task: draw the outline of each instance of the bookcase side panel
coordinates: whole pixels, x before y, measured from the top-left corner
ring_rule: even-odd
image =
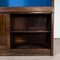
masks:
[[[6,48],[7,43],[6,36],[6,27],[5,29],[6,25],[6,19],[5,14],[1,13],[0,14],[0,48],[2,49]]]
[[[8,13],[6,15],[6,34],[7,44],[7,48],[10,49],[10,17]]]

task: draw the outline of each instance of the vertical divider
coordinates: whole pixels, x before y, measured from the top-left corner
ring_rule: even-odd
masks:
[[[5,22],[6,20],[5,13],[0,13],[0,49],[6,49],[6,35]]]
[[[51,18],[51,49],[50,54],[53,55],[53,46],[54,46],[53,44],[54,40],[53,42],[54,38],[53,40],[53,34],[54,28],[53,30],[54,26],[54,13],[52,11]]]
[[[8,13],[4,16],[6,16],[6,36],[7,44],[7,48],[10,49],[11,48],[10,39],[10,17]]]

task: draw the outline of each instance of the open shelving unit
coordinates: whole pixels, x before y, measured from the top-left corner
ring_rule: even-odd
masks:
[[[2,50],[3,51],[2,54],[4,51],[4,55],[10,55],[8,56],[13,55],[17,56],[15,55],[19,56],[18,55],[20,56],[21,55],[26,55],[24,56],[29,55],[53,55],[53,8],[51,7],[23,7],[19,8],[1,8],[0,10],[1,14],[2,12],[5,18],[5,27],[6,31],[5,29],[6,37],[6,43],[7,41],[6,46],[7,44],[6,48],[8,49]],[[0,51],[1,53],[1,49]]]
[[[37,47],[40,48],[40,47],[43,48],[44,47],[45,49],[45,47],[50,48],[51,44],[50,46],[50,41],[51,35],[50,37],[51,31],[51,21],[50,17],[51,19],[51,14],[10,14],[10,29],[11,41],[12,47],[11,45],[12,48],[16,47],[16,45],[20,46],[20,48],[25,48],[26,46],[27,50],[29,48],[33,48],[31,47],[36,48],[34,47],[35,45],[37,49]],[[49,38],[47,38],[48,36],[49,34]],[[13,42],[13,43],[12,44],[12,42]],[[44,45],[45,46],[43,46],[43,45]]]

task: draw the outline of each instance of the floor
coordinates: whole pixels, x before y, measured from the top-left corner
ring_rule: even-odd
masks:
[[[0,60],[14,60],[12,59],[17,60],[17,59],[20,60],[60,60],[60,39],[55,39],[54,42],[54,56],[7,56],[9,57],[5,56],[0,56]]]

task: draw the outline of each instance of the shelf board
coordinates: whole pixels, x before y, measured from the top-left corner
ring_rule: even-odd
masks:
[[[16,49],[10,49],[0,50],[0,56],[31,56],[29,55],[34,56],[34,55],[37,56],[41,56],[39,55],[45,56],[46,55],[50,55],[50,49],[40,49],[42,48],[38,49],[18,49],[14,48]]]
[[[19,13],[24,14],[33,14],[31,13],[35,14],[40,13],[38,14],[43,13],[41,14],[45,13],[49,13],[53,12],[53,8],[51,7],[12,7],[14,8],[10,7],[9,8],[7,7],[0,7],[0,12],[5,12],[6,13],[7,12],[12,13],[16,13],[21,14]]]
[[[15,30],[11,31],[11,33],[49,33],[51,31],[41,30]]]

